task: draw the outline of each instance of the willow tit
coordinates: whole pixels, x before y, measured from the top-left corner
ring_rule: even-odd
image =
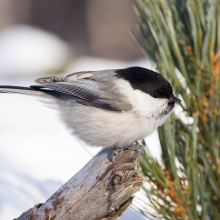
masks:
[[[58,111],[62,120],[75,136],[84,142],[91,146],[100,146],[104,148],[111,147],[124,148],[141,139],[149,135],[168,118],[176,103],[182,102],[173,95],[173,90],[169,82],[161,75],[151,70],[139,67],[129,67],[131,68],[97,71],[80,72],[69,74],[64,74],[53,77],[46,77],[35,80],[40,85],[35,85],[28,87],[6,86],[0,86],[0,93],[17,93],[38,96],[47,100],[48,104],[54,106]]]

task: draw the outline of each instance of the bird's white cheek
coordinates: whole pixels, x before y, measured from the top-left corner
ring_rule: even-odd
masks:
[[[167,106],[168,100],[164,99],[154,98],[151,96],[139,90],[136,90],[132,88],[130,84],[126,81],[121,79],[118,79],[116,82],[117,86],[122,94],[124,95],[132,106],[135,111],[142,117],[147,118],[151,117],[155,114],[159,114],[159,112],[163,111]]]
[[[165,99],[154,98],[151,96],[138,90],[135,90],[134,92],[136,96],[136,110],[139,111],[139,114],[145,117],[151,117],[165,109],[167,106],[167,100]]]

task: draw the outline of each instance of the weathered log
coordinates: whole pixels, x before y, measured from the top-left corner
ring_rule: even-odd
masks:
[[[143,180],[143,177],[141,169],[137,159],[140,155],[139,151],[130,149],[124,150],[104,149],[94,157],[73,177],[65,184],[51,197],[43,204],[36,205],[31,209],[21,215],[17,220],[89,220],[112,220],[118,218],[122,213],[132,202],[133,194],[141,188]]]

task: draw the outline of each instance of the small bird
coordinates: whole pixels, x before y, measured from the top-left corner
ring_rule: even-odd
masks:
[[[130,67],[123,69],[113,69],[109,70],[80,72],[68,74],[63,74],[53,77],[47,77],[36,79],[37,84],[29,87],[7,86],[0,86],[0,93],[16,93],[36,96],[41,98],[49,105],[58,110],[60,117],[72,134],[90,146],[125,148],[135,142],[148,136],[169,117],[176,103],[182,102],[174,96],[171,84],[160,74],[151,70],[140,67]]]

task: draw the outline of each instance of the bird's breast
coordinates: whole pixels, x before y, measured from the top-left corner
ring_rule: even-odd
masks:
[[[87,106],[82,106],[76,103],[74,107],[72,106],[68,109],[63,110],[60,115],[62,120],[71,131],[75,135],[81,140],[91,146],[112,147],[112,146],[123,147],[130,145],[136,141],[145,137],[151,134],[157,127],[161,123],[156,120],[150,120],[145,118],[138,115],[134,111],[122,112],[113,112],[95,108]]]

